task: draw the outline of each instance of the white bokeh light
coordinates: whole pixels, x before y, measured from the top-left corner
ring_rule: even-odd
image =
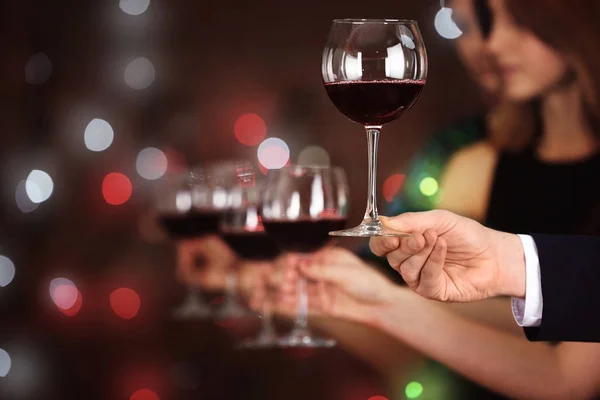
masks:
[[[447,39],[455,39],[461,36],[462,32],[455,23],[452,18],[452,9],[448,7],[442,7],[438,12],[435,17],[434,24],[435,28],[439,35]]]
[[[14,264],[7,256],[0,255],[0,287],[5,287],[13,281],[15,274],[15,269]]]
[[[268,169],[279,169],[285,166],[289,160],[290,155],[289,146],[281,139],[273,137],[265,139],[259,146],[257,153],[258,159],[262,166]]]
[[[74,283],[70,280],[65,278],[56,278],[51,281],[50,286],[50,294],[51,298],[55,305],[61,309],[66,310],[70,309],[76,303],[78,295],[78,290]]]
[[[330,157],[327,151],[323,148],[319,146],[308,146],[301,151],[299,155],[297,160],[297,164],[302,165],[330,166]]]
[[[30,84],[37,85],[41,84],[47,81],[51,75],[52,71],[52,64],[48,56],[43,53],[37,53],[30,58],[26,64],[25,69],[25,76],[26,82]]]
[[[84,135],[84,140],[86,148],[92,151],[98,152],[106,150],[112,144],[114,137],[114,132],[112,127],[106,120],[95,118],[90,121],[85,130]]]
[[[154,82],[156,70],[151,61],[144,57],[139,57],[132,60],[125,69],[124,78],[125,83],[131,88],[137,90],[142,90],[147,88]]]
[[[186,212],[190,210],[192,206],[192,196],[190,192],[188,191],[180,191],[176,193],[176,208],[178,212]]]
[[[23,180],[18,183],[15,193],[15,201],[19,209],[24,213],[28,213],[33,211],[39,207],[39,204],[32,202],[27,193],[26,188],[26,181]],[[39,194],[40,190],[36,183],[32,182],[30,184],[35,192],[35,193]]]
[[[148,8],[151,0],[120,0],[119,5],[120,9],[127,14],[136,16],[141,14],[145,12]]]
[[[28,176],[25,185],[25,189],[28,196],[30,200],[34,203],[40,203],[46,201],[51,195],[53,191],[54,185],[51,177],[46,172],[39,170],[32,170]]]
[[[11,357],[9,355],[6,351],[1,348],[0,349],[0,377],[3,378],[7,376],[10,371],[12,363]]]
[[[136,160],[136,170],[141,177],[148,180],[155,180],[161,178],[166,173],[168,166],[168,161],[166,155],[160,149],[149,147],[141,150],[139,153]]]

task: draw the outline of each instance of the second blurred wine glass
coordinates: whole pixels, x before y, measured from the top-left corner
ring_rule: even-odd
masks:
[[[260,211],[264,186],[261,182],[254,185],[237,185],[229,190],[227,211],[223,214],[220,226],[220,233],[222,238],[239,257],[239,265],[244,264],[253,268],[260,268],[262,263],[272,261],[279,253],[279,248],[272,239],[266,235],[261,219]],[[237,272],[235,269],[229,273],[226,288],[226,300],[221,311],[221,318],[237,318],[246,315],[246,308],[240,304],[237,293],[238,281]],[[262,330],[256,338],[245,341],[241,346],[245,347],[268,347],[276,344],[276,336],[272,321],[272,312],[269,301],[265,300],[263,304],[263,319]]]

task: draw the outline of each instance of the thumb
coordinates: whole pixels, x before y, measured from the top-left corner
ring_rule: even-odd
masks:
[[[431,210],[433,211],[421,212],[407,212],[391,217],[380,217],[382,224],[388,228],[398,232],[410,234],[416,232],[421,233],[428,229],[431,229],[437,232],[439,227],[446,222],[447,219],[446,212],[442,210]]]

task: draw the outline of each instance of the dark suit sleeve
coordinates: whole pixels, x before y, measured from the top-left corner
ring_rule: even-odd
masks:
[[[532,234],[538,250],[541,272],[543,307],[541,326],[534,328],[525,328],[525,333],[528,339],[534,341],[559,341],[600,342],[600,237],[539,235]]]

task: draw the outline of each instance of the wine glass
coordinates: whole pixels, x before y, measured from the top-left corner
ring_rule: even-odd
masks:
[[[238,185],[230,190],[228,196],[228,205],[220,225],[220,233],[222,238],[237,255],[241,263],[257,268],[263,267],[265,262],[271,261],[279,255],[279,249],[273,240],[265,233],[260,214],[264,184],[260,182],[255,185]],[[262,327],[257,337],[242,342],[241,347],[248,348],[269,347],[277,344],[277,336],[273,325],[271,303],[266,299],[263,303],[262,322]],[[246,309],[239,302],[237,294],[237,277],[228,279],[232,284],[228,285],[228,291],[223,312],[228,318],[238,318],[246,315]]]
[[[262,207],[263,223],[267,234],[272,238],[282,251],[298,253],[301,258],[306,258],[327,244],[330,238],[328,232],[333,229],[342,229],[346,221],[348,210],[348,187],[343,170],[336,168],[292,165],[278,170],[270,170],[267,177],[267,184]],[[298,307],[295,325],[291,332],[279,341],[280,346],[309,347],[330,347],[336,344],[334,340],[314,337],[308,327],[308,296],[306,279],[299,273],[298,286]]]
[[[416,21],[408,20],[378,19],[335,19],[332,24],[322,58],[322,75],[325,87],[330,99],[340,112],[353,121],[365,126],[368,142],[368,195],[366,211],[362,223],[356,227],[330,233],[335,236],[369,237],[376,236],[400,236],[404,234],[383,227],[378,218],[376,190],[377,153],[379,135],[383,125],[394,120],[411,108],[420,95],[426,81],[427,71],[427,57],[425,47]]]
[[[170,237],[179,244],[188,243],[211,234],[217,234],[220,218],[226,203],[226,187],[239,179],[245,180],[253,179],[254,175],[249,173],[249,164],[245,162],[222,162],[207,164],[180,174],[171,174],[159,181],[156,196],[156,205],[159,221]],[[211,309],[202,295],[199,284],[189,288],[184,303],[174,311],[175,318],[188,319],[205,318],[211,315]]]

